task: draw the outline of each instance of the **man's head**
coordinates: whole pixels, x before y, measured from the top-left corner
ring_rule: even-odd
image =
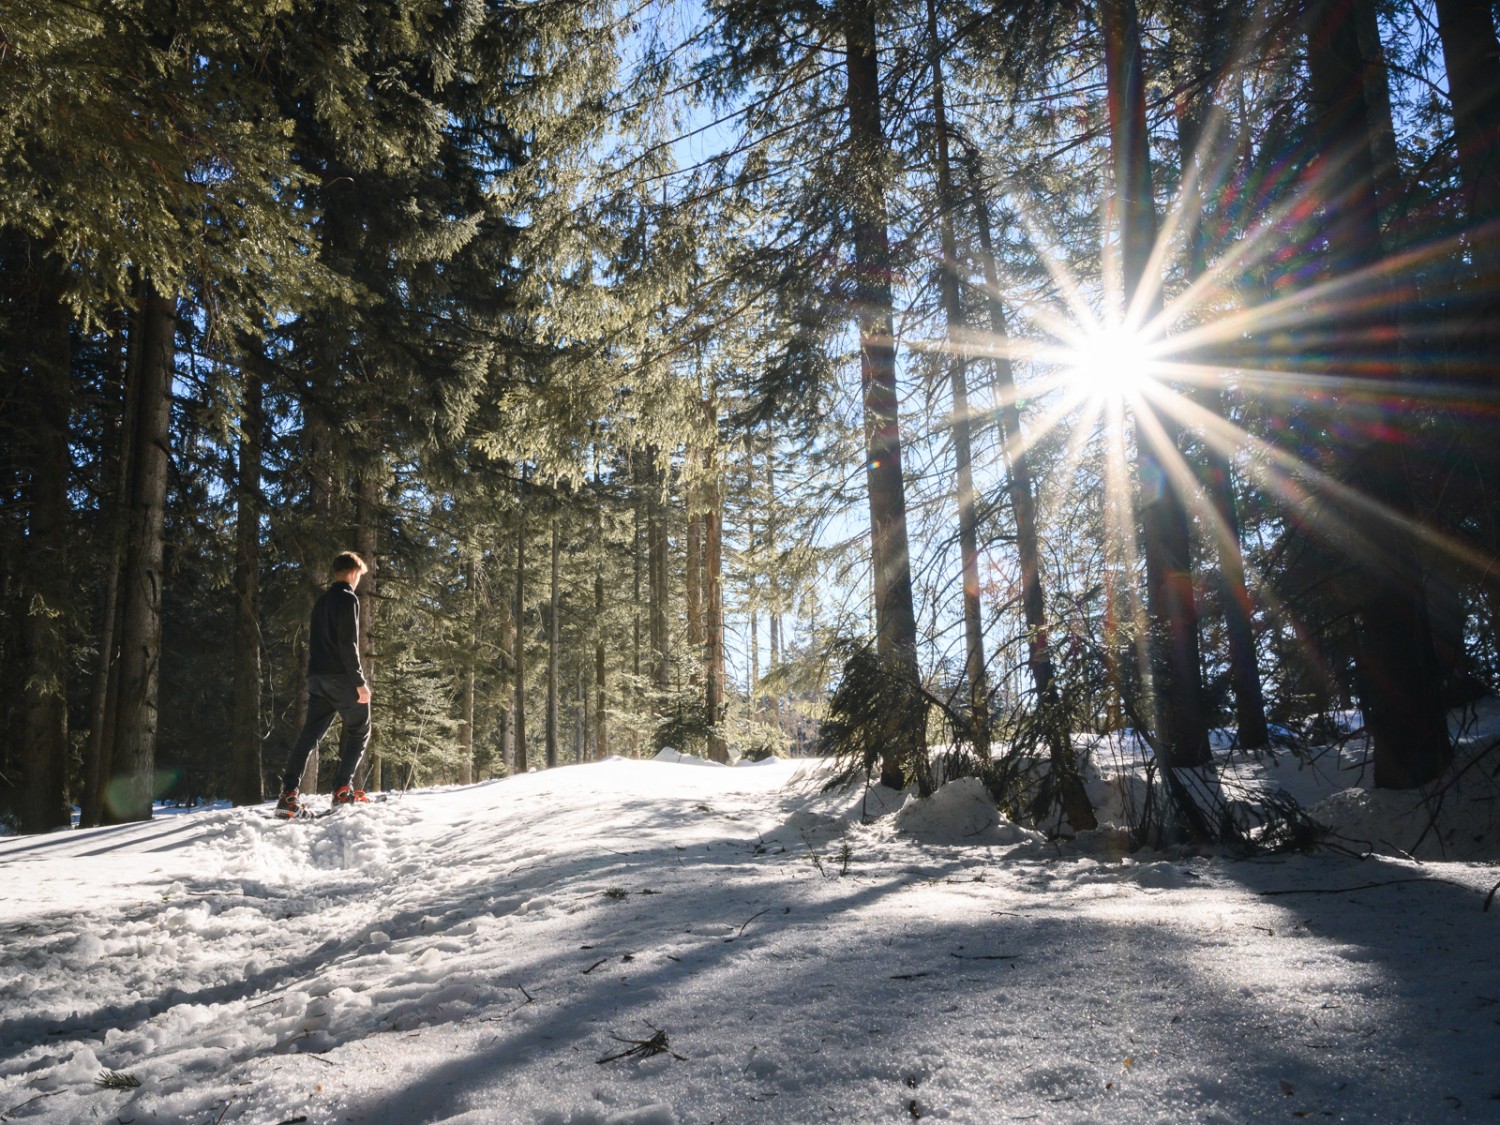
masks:
[[[334,559],[331,569],[333,580],[348,583],[352,588],[357,587],[360,579],[368,568],[361,556],[351,551],[346,551],[341,553]]]

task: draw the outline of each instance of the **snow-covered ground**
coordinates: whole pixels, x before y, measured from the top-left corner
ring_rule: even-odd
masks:
[[[1500,873],[1493,759],[1446,793],[1444,819],[1426,838],[1462,860],[1407,859],[1431,814],[1418,796],[1345,792],[1320,804],[1350,851],[1244,860],[1120,852],[1118,831],[1057,844],[999,819],[976,782],[955,782],[924,803],[875,790],[825,795],[807,762],[707,769],[688,761],[611,761],[460,788],[420,792],[308,822],[278,823],[263,809],[203,811],[136,825],[0,841],[0,1118],[52,1122],[543,1122],[557,1125],[942,1120],[973,1122],[1500,1121],[1500,901],[1485,903]],[[1324,761],[1265,755],[1239,767],[1310,802],[1356,781],[1336,752]],[[98,1085],[106,1071],[140,1083],[124,1090]]]

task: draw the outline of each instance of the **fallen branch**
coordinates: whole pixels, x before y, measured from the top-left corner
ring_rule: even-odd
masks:
[[[990,961],[1002,961],[1018,959],[1020,955],[966,955],[953,952],[949,956],[963,960]]]
[[[642,1040],[631,1039],[612,1034],[610,1037],[621,1043],[631,1044],[626,1050],[596,1060],[597,1063],[602,1064],[628,1057],[647,1058],[664,1053],[679,1061],[686,1061],[686,1058],[670,1050],[666,1031],[654,1028],[655,1034],[648,1039]]]
[[[609,958],[605,958],[596,962],[586,969],[582,971],[582,975],[587,975],[591,973],[596,969],[607,962]]]
[[[1299,888],[1262,891],[1258,894],[1265,897],[1301,894],[1336,894],[1383,887],[1406,883],[1439,883],[1467,890],[1464,884],[1445,879],[1428,877],[1413,877],[1379,882],[1375,882],[1340,888]]]
[[[1500,881],[1495,886],[1491,888],[1486,897],[1482,908],[1484,912],[1488,911],[1494,900],[1498,891],[1500,891]]]

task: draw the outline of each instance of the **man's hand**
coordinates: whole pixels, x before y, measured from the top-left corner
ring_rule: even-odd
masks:
[[[357,689],[357,702],[361,704],[368,704],[371,702],[372,694],[368,685],[360,685]]]

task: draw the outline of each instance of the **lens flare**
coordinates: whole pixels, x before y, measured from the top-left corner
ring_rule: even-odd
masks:
[[[1066,348],[1062,357],[1062,379],[1064,383],[1078,386],[1094,399],[1133,398],[1154,378],[1154,358],[1149,342],[1139,334],[1120,325],[1087,333]]]

